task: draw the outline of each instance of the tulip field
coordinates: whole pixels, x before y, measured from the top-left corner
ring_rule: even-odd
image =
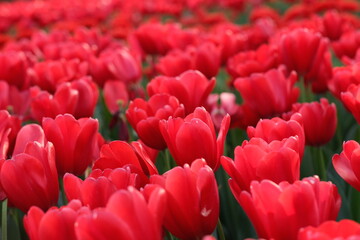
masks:
[[[0,1],[0,128],[0,232],[2,240],[115,240],[236,240],[240,239],[301,240],[360,239],[360,1],[349,0],[43,0],[23,1]]]

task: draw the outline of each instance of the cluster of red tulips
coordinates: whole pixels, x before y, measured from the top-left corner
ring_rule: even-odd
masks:
[[[152,239],[217,240],[232,239],[307,240],[360,239],[360,119],[360,3],[352,0],[167,0],[86,0],[70,1],[41,0],[0,3],[0,138],[0,161],[1,239],[59,240]]]

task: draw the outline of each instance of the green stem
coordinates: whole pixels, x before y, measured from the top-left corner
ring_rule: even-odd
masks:
[[[318,162],[319,173],[320,177],[321,180],[326,181],[327,179],[326,167],[324,154],[321,147],[317,147],[316,149],[318,154],[317,156],[318,156],[316,161]]]
[[[352,187],[351,186],[350,193],[350,200],[352,216],[353,220],[358,221],[360,220],[360,204],[359,206],[360,198],[360,192],[359,192],[355,189]]]
[[[218,239],[221,240],[225,240],[225,237],[222,225],[220,219],[219,217],[217,225],[217,229]]]
[[[172,235],[169,231],[166,231],[166,239],[169,240],[173,240],[174,239]]]
[[[7,205],[8,201],[6,198],[2,203],[2,240],[7,240]]]

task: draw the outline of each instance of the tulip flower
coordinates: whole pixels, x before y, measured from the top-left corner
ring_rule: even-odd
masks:
[[[278,50],[275,45],[265,45],[260,46],[257,50],[253,50],[241,52],[230,58],[227,63],[227,69],[229,73],[233,78],[242,77],[249,77],[253,73],[263,73],[273,68],[277,68],[279,64],[278,55]]]
[[[243,104],[247,106],[260,118],[267,118],[275,116],[290,110],[292,104],[296,102],[299,95],[299,88],[294,87],[297,77],[296,73],[292,72],[288,78],[285,77],[284,68],[279,68],[270,70],[265,73],[255,73],[245,78],[237,78],[234,83],[235,88],[239,91],[243,99]]]
[[[110,240],[115,238],[133,240],[142,239],[145,237],[150,240],[162,240],[162,225],[166,201],[166,197],[164,189],[154,186],[146,198],[137,190],[131,187],[126,190],[120,190],[113,194],[105,208],[96,209],[90,214],[84,214],[78,217],[76,223],[76,235],[78,239],[83,239],[94,240],[99,239]]]
[[[213,89],[215,85],[215,80],[214,78],[209,81],[203,74],[198,71],[189,70],[183,73],[177,77],[170,77],[160,76],[153,79],[151,81],[147,86],[147,91],[150,97],[158,93],[167,93],[175,97],[184,105],[186,114],[188,114],[194,111],[196,107],[199,107],[204,105],[208,96]]]
[[[24,227],[30,239],[31,240],[44,240],[48,239],[67,240],[77,240],[75,232],[75,223],[78,216],[85,214],[90,214],[90,210],[85,206],[84,208],[79,200],[73,200],[66,205],[59,208],[54,207],[45,212],[39,208],[34,206],[30,208],[30,209],[24,217],[23,221],[24,223]]]
[[[55,119],[49,118],[44,118],[42,124],[47,140],[52,142],[54,144],[56,156],[56,164],[59,175],[61,176],[68,172],[77,175],[82,175],[88,166],[90,166],[94,160],[98,157],[97,155],[99,151],[97,135],[98,127],[98,121],[91,118],[83,118],[76,120],[72,115],[66,114],[64,115],[58,115]]]
[[[346,91],[341,93],[341,100],[343,104],[352,114],[358,123],[360,123],[360,102],[358,98],[358,96],[360,92],[360,84],[354,85],[356,84],[351,84]]]
[[[299,149],[295,149],[299,153],[302,159],[305,146],[305,133],[304,133],[302,116],[299,114],[293,114],[289,120],[285,120],[277,117],[270,119],[263,119],[257,122],[256,127],[249,126],[247,129],[247,133],[250,139],[255,137],[264,139],[268,144],[275,140],[282,140],[293,136],[297,136],[299,141]]]
[[[163,187],[166,191],[168,201],[167,202],[164,221],[165,228],[171,232],[175,236],[181,239],[198,239],[213,232],[216,226],[219,215],[219,201],[218,190],[216,180],[213,172],[203,159],[198,159],[190,165],[186,164],[182,167],[176,167],[166,172],[163,176],[155,175],[151,177],[151,182],[156,183]]]
[[[294,104],[292,108],[292,112],[296,112],[302,115],[303,128],[305,133],[306,145],[316,146],[323,145],[330,141],[334,135],[336,130],[337,124],[337,114],[336,107],[334,103],[330,104],[326,98],[321,98],[320,102],[302,103],[298,103]]]
[[[107,107],[110,113],[114,115],[117,112],[128,105],[129,97],[128,90],[127,92],[126,86],[123,82],[113,80],[115,81],[106,81],[104,85],[103,92],[104,100]]]
[[[124,141],[113,141],[108,144],[104,144],[101,148],[99,158],[95,162],[93,166],[93,170],[98,169],[104,170],[107,168],[113,169],[127,166],[131,166],[133,171],[134,170],[141,175],[147,175],[158,174],[156,167],[153,162],[150,158],[143,145],[139,142],[132,142],[131,145]]]
[[[277,184],[269,180],[264,180],[260,182],[254,181],[251,183],[250,192],[242,191],[230,182],[231,189],[234,195],[250,219],[255,228],[259,238],[283,240],[296,239],[298,232],[302,227],[311,226],[317,227],[322,223],[329,220],[335,220],[338,214],[341,203],[341,199],[339,194],[335,185],[330,182],[322,182],[316,177],[309,177],[291,184],[285,181]]]
[[[300,75],[305,76],[306,81],[306,75],[315,70],[318,69],[324,59],[325,54],[328,50],[328,40],[322,37],[320,33],[314,32],[306,28],[297,28],[291,31],[286,32],[280,37],[279,46],[279,50],[281,62],[286,65],[287,69],[291,71],[294,70]]]
[[[31,206],[37,206],[42,209],[45,210],[57,203],[59,191],[58,176],[55,161],[55,154],[53,144],[49,142],[45,144],[36,141],[32,142],[28,142],[23,152],[15,155],[10,159],[5,161],[1,167],[0,178],[2,187],[10,203],[24,212],[27,212]]]
[[[230,175],[232,184],[237,186],[240,190],[250,191],[250,185],[253,180],[260,181],[266,179],[279,183],[283,181],[287,181],[292,183],[300,178],[300,154],[296,151],[299,147],[299,139],[297,135],[296,137],[285,138],[281,141],[275,140],[269,143],[260,138],[251,138],[250,141],[244,141],[242,145],[236,147],[234,152],[235,162],[230,158],[223,156],[221,160],[222,165],[225,171]]]
[[[360,84],[360,63],[356,63],[348,66],[335,67],[333,70],[333,76],[328,82],[328,87],[332,94],[339,99],[341,99],[341,92],[346,92],[346,91],[351,84],[356,84],[356,85]]]
[[[166,144],[161,134],[159,127],[159,123],[162,119],[166,120],[170,117],[185,117],[184,106],[174,97],[167,94],[155,94],[146,102],[145,100],[138,98],[131,102],[126,112],[126,116],[128,120],[131,125],[135,130],[142,141],[148,146],[156,149],[161,150],[166,148]]]
[[[358,168],[360,161],[360,144],[354,140],[350,140],[343,143],[343,151],[339,154],[335,154],[332,158],[332,162],[335,169],[338,174],[347,182],[353,187],[359,191],[360,191],[360,171]]]
[[[323,223],[317,227],[310,226],[300,229],[297,240],[321,240],[344,239],[356,239],[360,238],[360,224],[352,220],[344,219],[338,222],[332,221],[327,221]]]
[[[128,186],[136,186],[137,175],[130,172],[130,169],[120,168],[115,169],[107,169],[103,171],[99,169],[95,169],[84,181],[72,174],[68,173],[65,174],[63,179],[64,185],[64,190],[66,194],[68,201],[75,199],[81,200],[83,206],[87,206],[91,209],[94,209],[98,207],[105,207],[109,199],[113,193],[120,189],[127,189]]]
[[[188,115],[185,119],[179,118],[171,118],[167,121],[164,120],[160,121],[160,129],[166,143],[171,154],[178,165],[182,167],[185,163],[190,164],[197,158],[204,158],[209,166],[215,171],[219,166],[220,157],[223,153],[225,139],[230,125],[230,117],[228,114],[223,118],[217,140],[213,123],[210,114],[203,108],[196,108],[194,113]]]

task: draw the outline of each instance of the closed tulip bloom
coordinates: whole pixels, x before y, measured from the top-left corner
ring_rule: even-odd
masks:
[[[243,104],[248,106],[260,118],[267,118],[277,116],[291,109],[291,105],[296,102],[299,95],[299,89],[293,86],[297,79],[297,74],[293,71],[287,79],[285,76],[284,69],[280,68],[270,70],[265,73],[256,73],[244,78],[237,78],[234,83],[235,88],[239,91],[243,99]]]
[[[252,222],[255,228],[259,238],[283,240],[296,239],[298,232],[302,227],[311,226],[315,227],[328,220],[335,220],[338,214],[341,203],[341,199],[339,194],[335,185],[330,182],[326,182],[320,181],[318,177],[309,177],[291,184],[285,181],[277,184],[269,180],[264,180],[260,182],[255,181],[251,183],[250,192],[240,190],[231,185],[231,189],[234,195]]]
[[[137,174],[131,173],[129,168],[119,168],[115,169],[107,169],[103,171],[97,169],[91,172],[91,173],[84,181],[72,174],[68,173],[65,174],[63,179],[64,185],[64,190],[66,194],[68,201],[75,199],[81,200],[83,206],[87,206],[91,209],[94,209],[98,207],[105,207],[109,199],[113,193],[120,189],[127,189],[128,186],[136,186],[137,181]]]
[[[338,174],[347,182],[353,187],[359,191],[360,191],[360,167],[359,169],[360,163],[360,144],[354,140],[350,140],[343,143],[343,151],[339,154],[335,154],[332,159],[333,166]]]
[[[330,141],[334,135],[336,130],[337,124],[337,114],[336,107],[334,103],[330,104],[326,98],[321,98],[320,102],[302,103],[297,103],[293,105],[292,112],[296,112],[301,114],[302,116],[304,132],[305,132],[306,145],[316,146],[323,145]]]
[[[196,107],[204,106],[207,98],[213,89],[215,85],[215,79],[213,78],[209,81],[200,71],[189,70],[176,77],[171,77],[159,76],[151,80],[151,81],[147,86],[147,91],[150,97],[158,93],[166,93],[170,95],[174,96],[178,99],[180,103],[184,105],[185,109],[185,113],[188,114],[194,111]]]
[[[36,142],[28,142],[23,152],[15,155],[9,160],[7,160],[3,163],[0,174],[1,184],[5,193],[8,198],[10,203],[24,212],[27,212],[31,206],[37,206],[42,209],[45,210],[57,203],[59,191],[58,176],[56,169],[54,148],[51,142],[45,144],[34,141]]]
[[[338,222],[332,221],[327,221],[323,223],[317,227],[310,226],[300,229],[297,240],[322,240],[345,239],[360,239],[360,224],[352,220],[344,219]]]
[[[312,31],[306,28],[297,28],[291,31],[286,32],[280,37],[279,46],[280,61],[286,65],[287,69],[291,71],[294,70],[300,75],[306,76],[309,73],[315,68],[320,65],[323,60],[325,55],[328,50],[328,40],[322,37],[320,33]]]
[[[123,82],[115,80],[111,81],[106,81],[103,90],[104,101],[110,113],[114,115],[115,114],[123,108],[124,108],[128,105],[129,99],[129,95],[126,86]]]
[[[341,100],[344,105],[352,114],[358,123],[360,123],[360,104],[359,97],[358,97],[360,93],[360,84],[354,85],[356,84],[352,84],[348,87],[347,91],[341,93]]]
[[[231,179],[230,184],[235,186],[241,190],[250,191],[250,185],[253,180],[260,181],[266,179],[279,183],[283,181],[287,181],[292,183],[300,178],[300,156],[296,149],[298,149],[299,141],[298,136],[284,139],[281,141],[275,140],[269,143],[260,138],[251,138],[250,141],[244,141],[242,145],[236,147],[234,152],[235,160],[223,156],[221,160],[222,165],[225,171],[230,175]]]
[[[212,233],[215,229],[219,215],[219,201],[218,190],[216,180],[213,172],[203,159],[198,159],[190,165],[186,164],[182,167],[176,167],[166,172],[163,176],[155,175],[151,178],[151,181],[160,185],[166,190],[167,202],[164,223],[165,228],[178,238],[183,239],[199,239],[204,236]]]
[[[34,206],[30,208],[30,209],[24,217],[23,220],[25,229],[28,235],[30,240],[45,240],[49,239],[60,240],[76,240],[78,239],[75,234],[75,223],[78,216],[85,214],[90,214],[90,210],[86,207],[83,207],[79,200],[73,200],[66,205],[59,208],[54,207],[45,212],[39,208]]]
[[[167,120],[171,117],[185,117],[184,105],[180,104],[176,97],[165,94],[154,94],[148,101],[138,98],[131,102],[127,111],[126,112],[126,116],[128,120],[131,125],[135,130],[142,141],[148,146],[156,149],[161,150],[166,148],[166,144],[161,134],[159,127],[159,123],[161,119]]]
[[[222,121],[219,133],[217,139],[216,136],[214,126],[210,114],[203,108],[196,108],[194,113],[188,115],[185,119],[179,118],[169,119],[168,121],[162,120],[160,123],[160,130],[167,144],[169,150],[174,159],[179,166],[183,166],[185,164],[191,164],[196,158],[204,158],[209,166],[215,171],[219,166],[220,156],[223,154],[224,144],[230,123],[230,116],[226,115]]]
[[[97,135],[98,127],[98,121],[91,118],[83,118],[76,120],[71,114],[66,114],[64,115],[58,115],[55,119],[49,118],[44,118],[42,124],[46,137],[50,141],[54,144],[56,156],[56,164],[59,175],[61,176],[68,172],[77,175],[82,175],[88,166],[90,166],[97,157],[99,150]]]

